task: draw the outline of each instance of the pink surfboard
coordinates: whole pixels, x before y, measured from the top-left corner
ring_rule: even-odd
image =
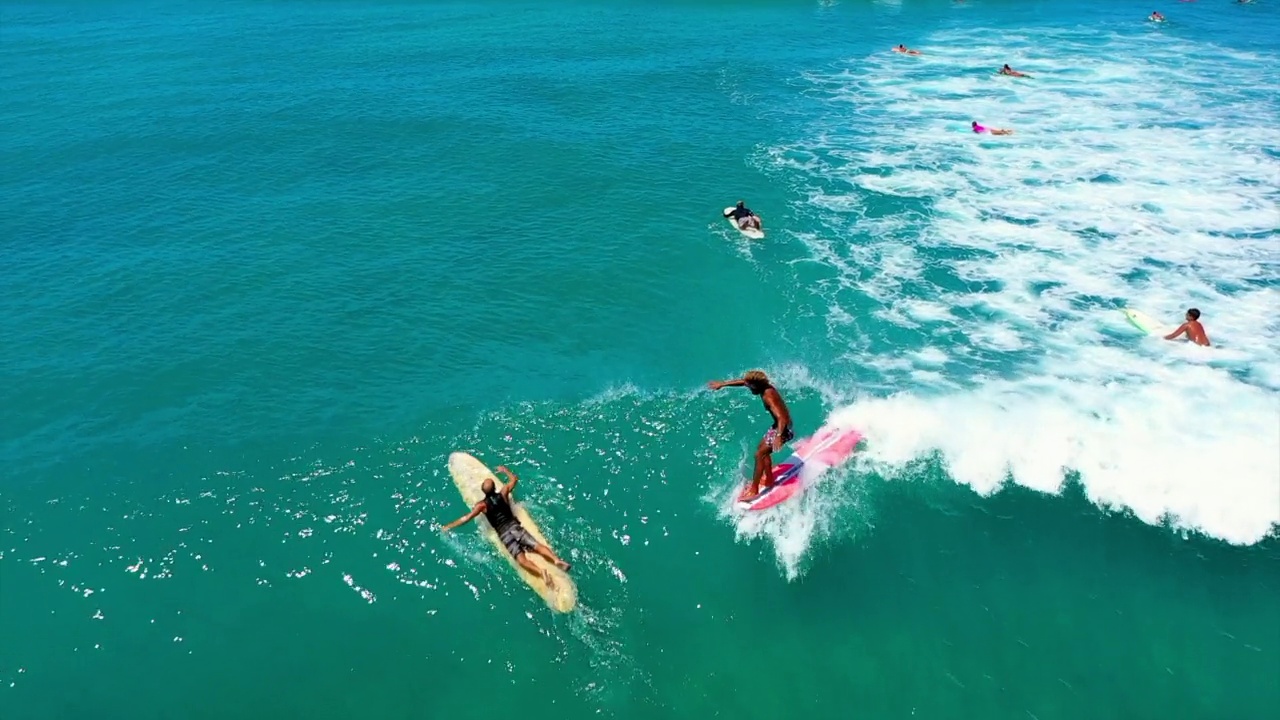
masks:
[[[758,511],[768,509],[802,493],[805,486],[829,469],[841,465],[852,456],[863,437],[861,433],[855,429],[832,426],[825,426],[812,436],[798,441],[793,445],[793,454],[784,461],[773,466],[773,484],[749,502],[737,501],[735,508],[745,511]],[[747,489],[745,484],[739,494]]]

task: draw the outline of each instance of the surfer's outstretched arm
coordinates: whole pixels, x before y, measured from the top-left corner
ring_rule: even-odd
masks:
[[[499,466],[496,470],[509,478],[509,482],[504,485],[501,493],[509,499],[518,482],[518,477],[505,466]]]
[[[482,513],[485,505],[481,502],[476,504],[469,513],[458,519],[446,525],[441,528],[442,532],[447,532],[458,526],[469,522],[474,519]]]
[[[1169,340],[1173,340],[1184,334],[1188,332],[1188,323],[1183,323],[1172,333],[1164,337],[1164,339]]]
[[[745,380],[741,378],[724,381],[710,381],[707,386],[712,390],[718,390],[725,387],[739,387],[744,386],[747,384]]]

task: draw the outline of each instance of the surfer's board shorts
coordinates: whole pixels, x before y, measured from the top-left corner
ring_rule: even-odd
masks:
[[[775,446],[775,442],[779,437],[779,431],[775,428],[771,427],[765,434],[763,439],[766,445],[772,450]],[[790,441],[794,438],[794,433],[791,425],[787,425],[781,432],[781,441],[777,443],[778,447]]]
[[[527,550],[533,550],[538,544],[536,539],[518,523],[513,523],[500,534],[500,538],[509,553],[515,558]]]

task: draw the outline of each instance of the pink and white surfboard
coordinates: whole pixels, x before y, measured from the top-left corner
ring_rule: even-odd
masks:
[[[802,493],[805,486],[829,469],[841,465],[852,456],[863,437],[861,433],[855,429],[832,426],[825,426],[812,436],[797,441],[793,447],[793,454],[773,467],[773,484],[749,502],[737,501],[735,508],[745,511],[758,511],[768,509]],[[738,493],[747,490],[745,484]]]

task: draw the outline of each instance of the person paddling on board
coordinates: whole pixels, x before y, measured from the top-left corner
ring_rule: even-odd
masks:
[[[973,133],[989,133],[993,135],[1009,135],[1013,134],[1013,131],[1008,129],[990,128],[981,125],[976,121],[972,121],[971,125]]]
[[[999,74],[1015,77],[1029,78],[1030,76],[1024,73],[1012,69],[1008,64],[1004,64],[1002,68],[1000,69]]]
[[[485,479],[481,487],[485,498],[474,505],[468,514],[442,527],[442,532],[447,532],[484,514],[492,528],[496,531],[507,550],[522,568],[536,576],[541,575],[549,588],[556,588],[548,571],[538,567],[526,553],[531,550],[563,570],[568,571],[572,566],[558,557],[551,549],[540,542],[524,528],[516,517],[512,507],[511,495],[519,479],[504,466],[499,466],[496,471],[506,475],[510,481],[498,489],[493,479]]]
[[[920,55],[921,53],[917,50],[907,48],[904,44],[899,44],[898,46],[892,49],[895,52],[903,54],[912,55]]]
[[[1198,321],[1201,314],[1199,310],[1195,308],[1191,308],[1186,313],[1185,317],[1186,321],[1173,332],[1165,337],[1166,340],[1173,340],[1184,334],[1191,340],[1197,344],[1206,347],[1210,346],[1210,342],[1201,323]]]
[[[740,200],[733,209],[725,215],[734,219],[740,229],[746,230],[752,228],[758,230],[762,230],[761,220],[754,212],[744,206],[744,202]]]
[[[773,386],[765,373],[759,370],[748,371],[741,379],[722,381],[710,381],[707,386],[714,391],[726,387],[747,387],[752,393],[761,397],[765,408],[773,418],[773,423],[760,442],[755,453],[755,464],[751,484],[738,500],[746,503],[760,495],[762,483],[765,489],[773,484],[772,472],[773,468],[772,453],[781,449],[784,444],[795,438],[790,413],[778,390]]]

